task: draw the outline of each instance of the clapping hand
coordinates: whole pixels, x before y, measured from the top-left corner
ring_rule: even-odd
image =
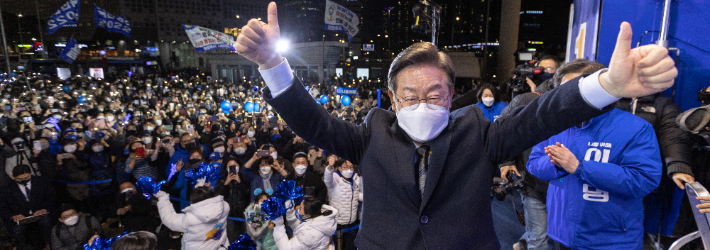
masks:
[[[552,145],[547,147],[545,147],[545,151],[552,163],[562,168],[570,174],[574,174],[579,166],[579,162],[572,152],[563,145],[557,141],[556,145]]]

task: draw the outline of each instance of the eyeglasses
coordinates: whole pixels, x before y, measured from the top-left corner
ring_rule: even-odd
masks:
[[[546,72],[549,72],[553,70],[553,68],[551,67],[548,67],[544,68],[545,73]]]
[[[423,100],[426,100],[425,104],[432,109],[437,109],[441,108],[445,106],[448,100],[448,96],[436,95],[429,96],[423,99],[420,99],[416,96],[407,96],[400,98],[395,93],[396,101],[402,104],[402,109],[412,110],[417,108],[419,103]]]

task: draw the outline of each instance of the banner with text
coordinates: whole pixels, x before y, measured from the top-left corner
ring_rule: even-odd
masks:
[[[348,9],[338,4],[328,0],[326,0],[325,15],[325,30],[332,31],[343,31],[347,32],[348,36],[348,42],[358,33],[359,17],[352,12]]]
[[[68,42],[67,42],[66,46],[61,53],[59,57],[64,60],[70,64],[72,64],[76,59],[80,53],[80,48],[78,43],[77,43],[73,37],[72,36]]]
[[[107,29],[107,31],[112,32],[120,33],[125,35],[129,37],[131,36],[131,25],[129,21],[125,17],[121,16],[116,16],[112,15],[106,11],[95,5],[95,25],[98,27]]]
[[[80,9],[79,0],[70,0],[63,5],[62,5],[60,9],[55,12],[50,18],[48,25],[48,36],[54,33],[60,28],[70,24],[77,24],[79,20],[79,11]]]
[[[183,25],[184,28],[192,44],[198,52],[203,51],[207,51],[215,49],[226,49],[235,50],[233,46],[235,42],[235,40],[233,36],[220,32],[202,27],[198,26],[190,25]]]
[[[345,88],[340,87],[336,88],[336,94],[341,95],[357,95],[357,89],[355,88]]]

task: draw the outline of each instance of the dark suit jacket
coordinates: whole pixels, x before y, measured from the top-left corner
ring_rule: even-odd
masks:
[[[396,113],[380,109],[372,109],[362,125],[357,126],[333,117],[312,99],[295,77],[293,85],[275,98],[271,98],[270,91],[266,91],[267,100],[296,133],[310,143],[359,165],[363,178],[364,206],[360,230],[356,240],[357,248],[363,249],[500,249],[493,225],[490,199],[490,185],[495,165],[574,125],[608,111],[612,106],[599,110],[585,102],[580,93],[577,79],[536,99],[524,108],[515,110],[508,116],[490,124],[477,106],[466,106],[450,114],[448,125],[437,138],[429,142],[432,151],[424,194],[422,200],[418,189],[415,162],[415,147],[409,136],[398,126]]]
[[[26,198],[15,181],[2,188],[2,192],[0,195],[0,216],[4,219],[8,219],[16,215],[21,214],[25,216],[30,216],[29,211],[35,212],[45,208],[49,212],[51,216],[56,217],[56,215],[51,215],[55,207],[55,196],[54,187],[51,182],[42,177],[34,176],[31,178],[30,199],[27,203]]]

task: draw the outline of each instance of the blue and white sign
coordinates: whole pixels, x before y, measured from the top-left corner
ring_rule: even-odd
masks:
[[[226,49],[235,50],[233,46],[236,41],[233,36],[220,32],[202,27],[193,25],[183,25],[185,31],[194,47],[197,52],[206,51],[216,49]]]
[[[95,5],[95,25],[98,27],[107,29],[110,32],[115,32],[123,34],[129,37],[131,36],[131,25],[129,21],[124,17],[111,15],[111,14]]]
[[[80,53],[80,48],[78,44],[72,36],[68,42],[67,42],[66,46],[61,53],[59,57],[64,60],[70,64],[72,64],[76,59]]]
[[[336,94],[341,95],[357,95],[357,89],[355,88],[345,88],[340,87],[336,88]]]
[[[352,12],[348,9],[338,4],[328,0],[326,0],[325,23],[325,30],[334,31],[343,31],[347,32],[349,41],[358,33],[359,17]]]
[[[48,25],[48,36],[54,33],[60,28],[70,24],[77,24],[79,20],[79,11],[80,9],[79,0],[70,0],[63,5],[62,5],[60,9],[55,12],[50,18]]]
[[[575,0],[570,14],[572,18],[568,35],[567,53],[567,57],[565,61],[570,61],[576,59],[586,59],[592,61],[596,61],[597,49],[597,39],[599,32],[599,17],[601,8],[600,4],[600,0]]]

